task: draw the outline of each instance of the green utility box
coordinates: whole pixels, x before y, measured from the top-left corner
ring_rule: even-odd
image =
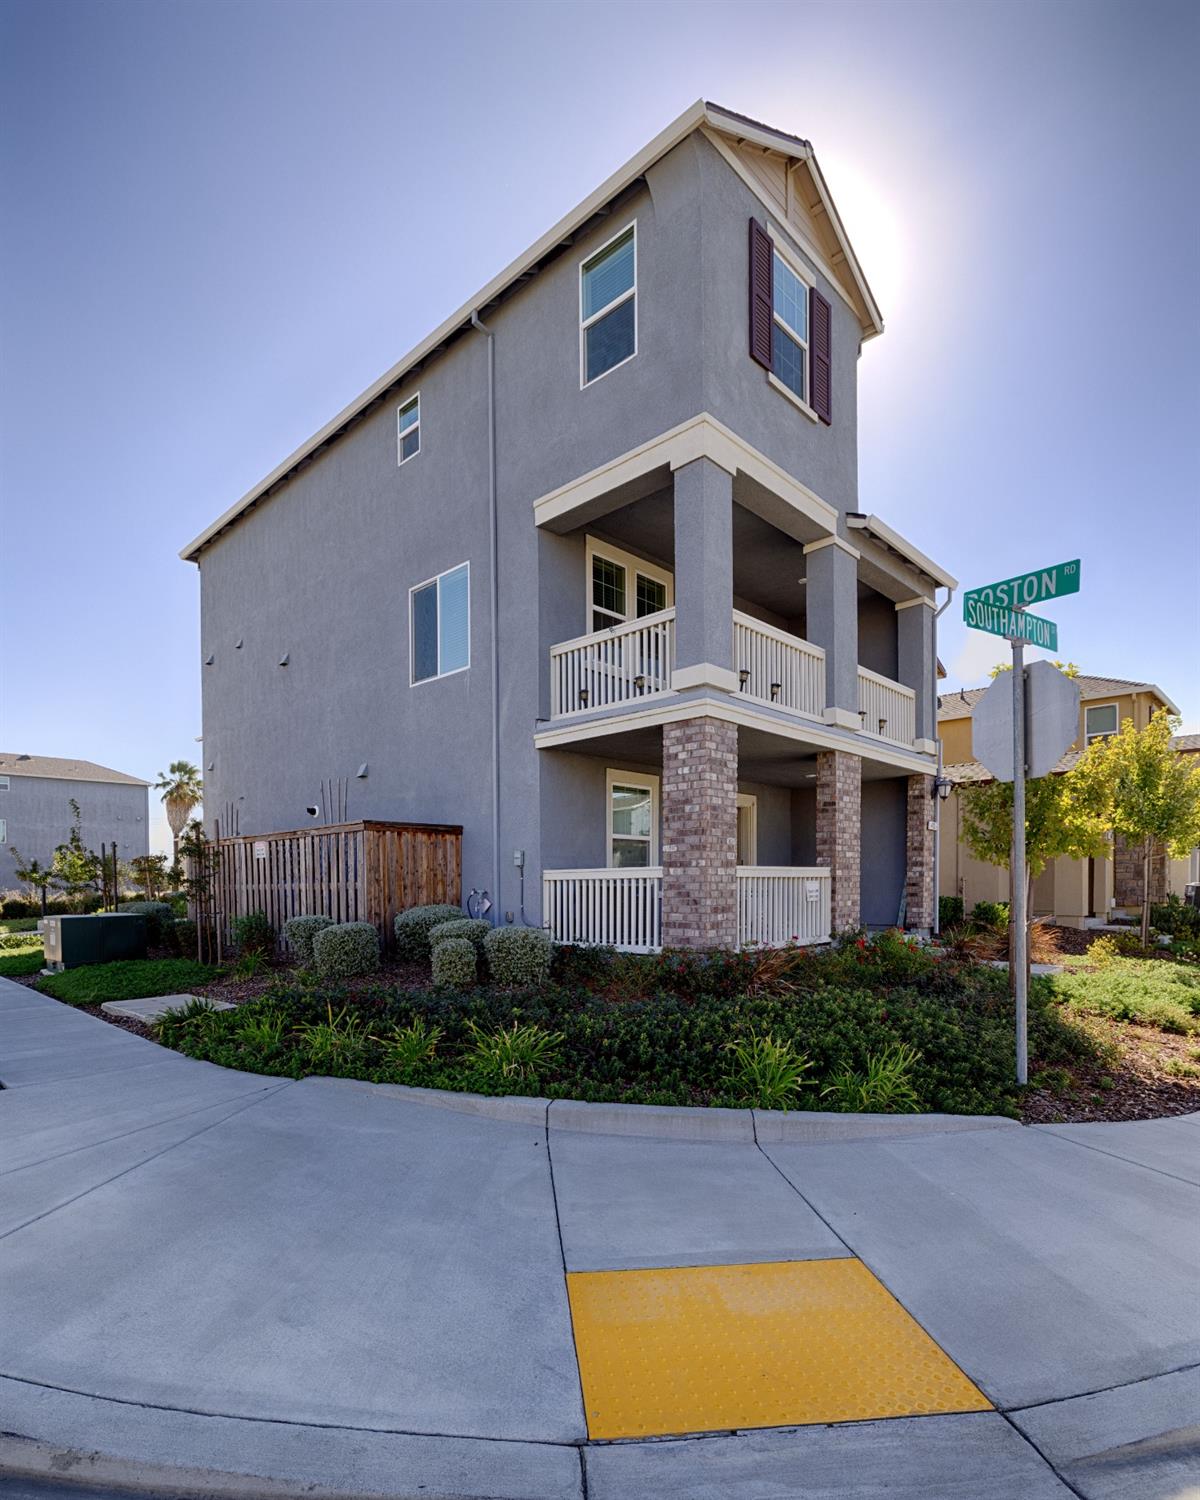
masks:
[[[56,971],[85,965],[146,957],[147,938],[145,917],[137,914],[99,913],[91,915],[45,917],[41,923],[47,968]]]

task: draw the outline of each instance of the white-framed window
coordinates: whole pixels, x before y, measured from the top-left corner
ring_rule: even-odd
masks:
[[[397,461],[399,467],[420,452],[420,393],[418,392],[397,408]]]
[[[10,790],[10,777],[7,775],[0,775],[0,791],[6,792]]]
[[[644,868],[656,865],[658,854],[659,795],[660,778],[654,775],[608,769],[606,777],[607,838],[607,863],[609,868]]]
[[[1188,863],[1187,884],[1200,884],[1200,846],[1191,851],[1188,857]]]
[[[586,545],[587,580],[590,628],[592,632],[600,631],[657,613],[669,607],[673,601],[673,578],[671,573],[615,547],[589,536]]]
[[[808,405],[810,399],[809,332],[810,284],[800,272],[799,266],[783,255],[777,243],[773,251],[772,374],[801,401]]]
[[[591,383],[634,357],[637,352],[637,294],[636,225],[636,220],[616,234],[597,251],[580,263],[580,343],[581,387]]]
[[[469,563],[465,563],[410,588],[410,641],[411,681],[413,685],[466,670],[470,664],[470,630]]]
[[[736,812],[737,864],[747,866],[757,865],[757,798],[754,794],[738,793],[736,797]]]
[[[0,845],[7,844],[7,824],[5,819],[0,818]]]
[[[1085,707],[1085,743],[1089,744],[1097,739],[1115,735],[1119,730],[1118,715],[1118,705],[1114,703],[1089,706]]]

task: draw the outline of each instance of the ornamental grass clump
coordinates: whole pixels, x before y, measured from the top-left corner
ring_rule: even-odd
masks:
[[[466,939],[476,947],[478,953],[482,955],[484,941],[488,933],[492,931],[492,924],[484,919],[460,918],[440,923],[430,930],[429,937],[431,950],[434,954],[439,944],[449,939]]]
[[[865,1072],[858,1072],[845,1068],[834,1075],[822,1092],[822,1097],[830,1098],[836,1109],[844,1112],[893,1113],[914,1112],[920,1108],[920,1100],[911,1080],[912,1071],[921,1060],[921,1054],[913,1047],[905,1043],[893,1043],[879,1052],[867,1055]]]
[[[394,929],[397,953],[401,959],[411,962],[428,962],[431,956],[430,937],[432,929],[448,921],[462,919],[463,914],[460,908],[446,904],[436,904],[410,908],[397,914],[394,920]]]
[[[318,933],[334,925],[332,918],[321,915],[306,915],[293,918],[286,922],[284,930],[285,936],[294,956],[297,967],[306,969],[312,967],[314,963],[313,943]]]
[[[373,972],[380,966],[380,949],[378,933],[372,923],[354,922],[326,927],[317,932],[313,940],[313,963],[321,978],[327,980],[348,978]]]
[[[560,1032],[550,1032],[535,1023],[523,1024],[514,1021],[511,1027],[499,1027],[492,1031],[485,1031],[472,1019],[468,1019],[466,1025],[472,1041],[466,1060],[476,1073],[490,1083],[533,1083],[543,1074],[557,1065],[564,1034]]]
[[[553,954],[553,946],[548,935],[540,929],[532,928],[507,927],[491,929],[484,941],[484,950],[493,983],[505,987],[537,987],[548,982]]]
[[[745,1105],[760,1109],[786,1110],[797,1102],[801,1087],[808,1081],[802,1075],[812,1067],[811,1061],[789,1043],[777,1041],[773,1035],[752,1034],[744,1038],[737,1038],[726,1044],[725,1050],[732,1054],[733,1062],[726,1080],[728,1088]]]
[[[459,989],[474,985],[477,980],[478,951],[474,943],[467,938],[451,936],[435,943],[432,953],[432,977],[434,986]]]

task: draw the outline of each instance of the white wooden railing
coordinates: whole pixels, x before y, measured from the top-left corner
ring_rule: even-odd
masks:
[[[543,872],[543,923],[554,941],[567,944],[610,946],[627,952],[656,952],[661,946],[662,867],[556,870]]]
[[[830,941],[831,889],[830,870],[821,868],[739,866],[737,870],[737,899],[738,941],[740,946],[783,946],[792,941],[803,945]]]
[[[820,720],[825,707],[825,657],[822,649],[743,613],[733,611],[734,669],[739,673],[742,695]]]
[[[562,717],[656,697],[670,690],[674,658],[675,612],[673,607],[627,624],[596,632],[551,647],[552,717]]]
[[[905,746],[912,746],[915,741],[915,691],[861,666],[858,668],[859,706],[862,733]]]

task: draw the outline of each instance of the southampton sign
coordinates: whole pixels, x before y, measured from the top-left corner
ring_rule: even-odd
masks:
[[[1051,651],[1058,651],[1057,627],[1055,623],[1025,611],[987,602],[980,598],[977,593],[964,597],[964,620],[968,626],[1013,640],[1020,640]]]

